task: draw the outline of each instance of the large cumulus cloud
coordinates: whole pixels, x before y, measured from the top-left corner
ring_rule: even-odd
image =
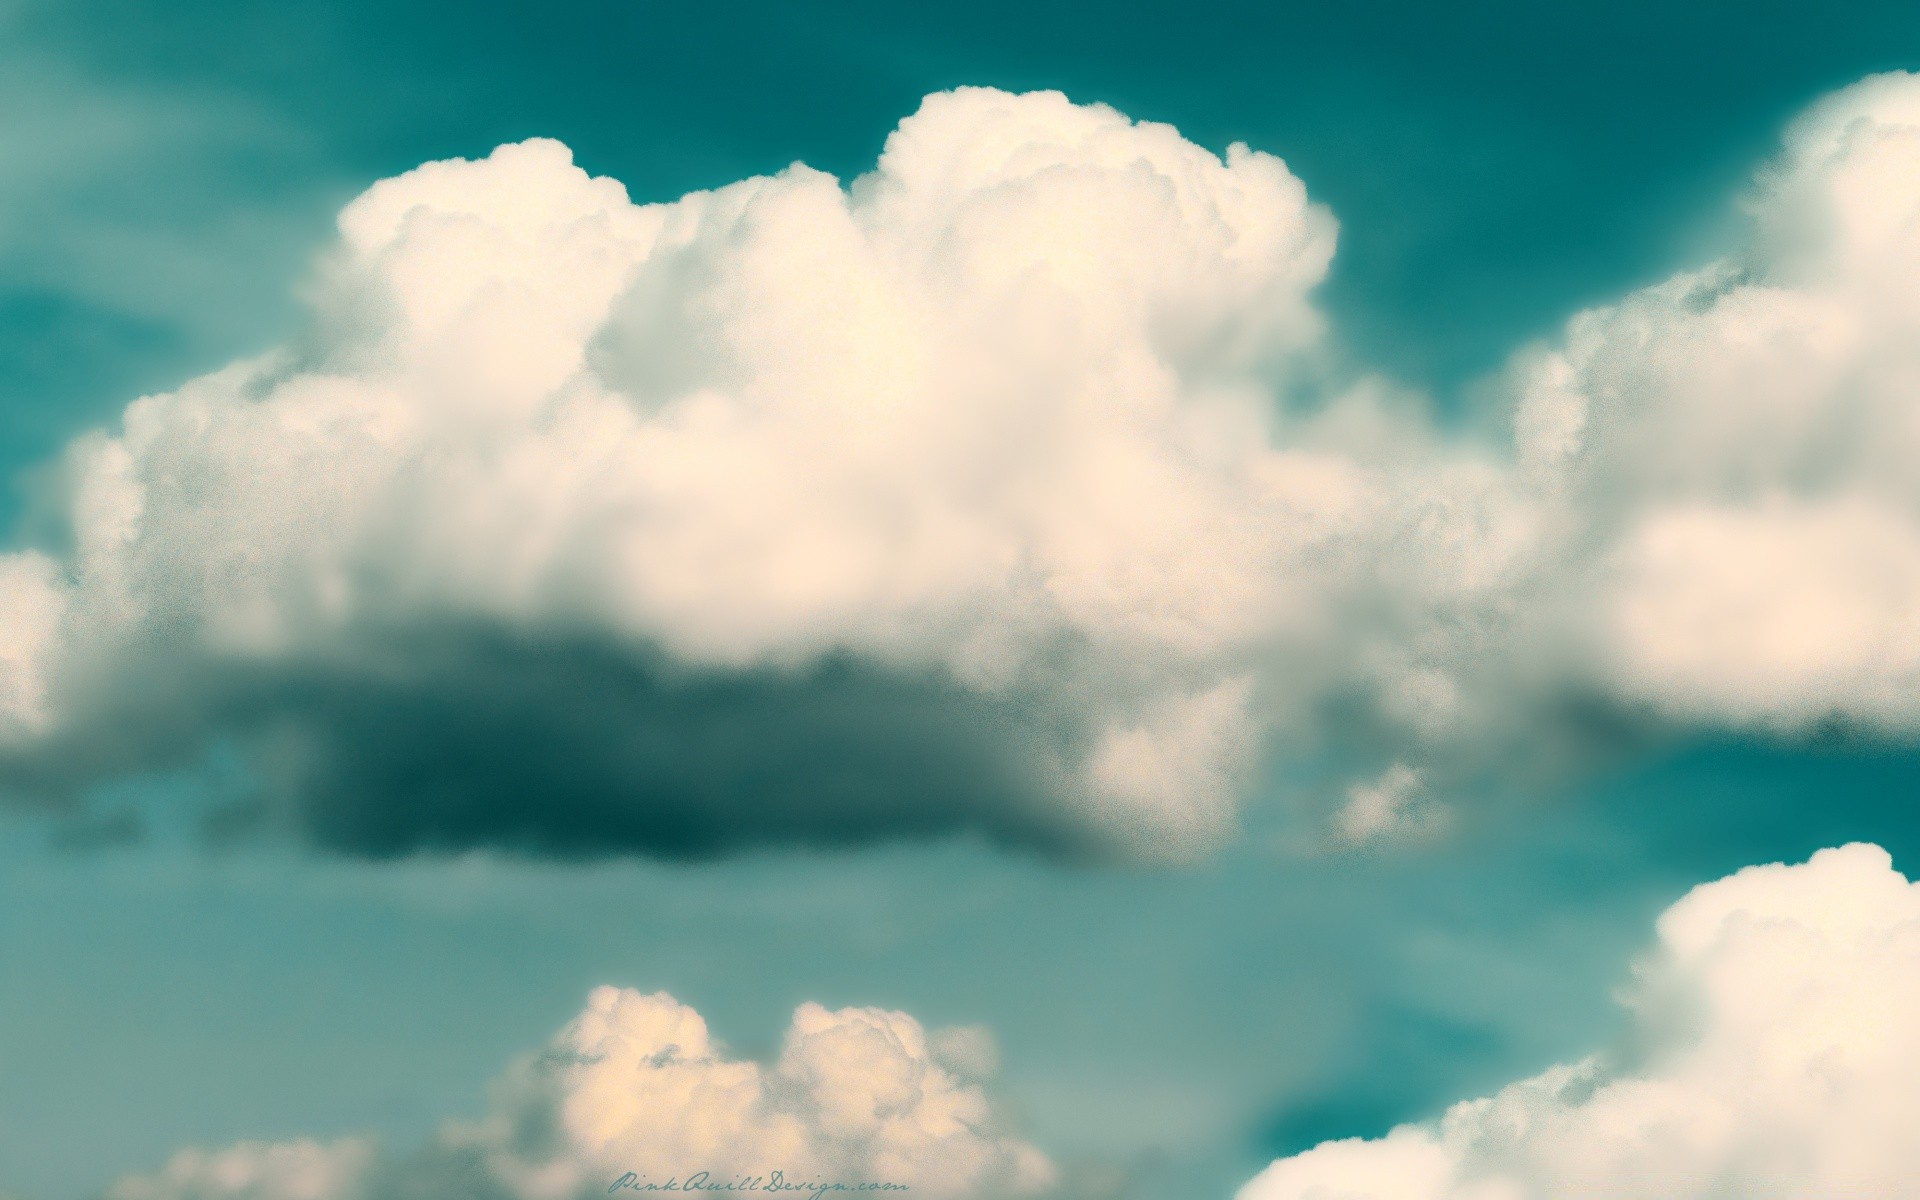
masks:
[[[1898,74],[1871,78],[1814,106],[1789,129],[1783,155],[1762,173],[1751,205],[1753,237],[1742,253],[1574,319],[1563,343],[1526,365],[1516,425],[1521,468],[1534,474],[1569,528],[1565,535],[1598,599],[1591,629],[1610,689],[1683,720],[1793,729],[1834,721],[1870,730],[1911,732],[1920,718],[1920,499],[1913,464],[1920,459],[1920,79]]]
[[[851,191],[805,167],[660,205],[634,206],[614,181],[589,177],[552,141],[505,146],[483,161],[436,163],[376,186],[345,210],[307,339],[131,407],[119,432],[78,442],[69,459],[71,550],[62,563],[20,555],[0,575],[11,610],[0,660],[21,788],[77,791],[106,771],[143,769],[221,738],[255,746],[267,794],[292,820],[352,849],[483,843],[700,851],[754,839],[824,840],[974,825],[1008,837],[1203,845],[1227,827],[1252,699],[1236,653],[1259,628],[1272,564],[1312,542],[1325,488],[1295,484],[1269,460],[1254,379],[1316,331],[1303,294],[1325,272],[1333,225],[1277,160],[1236,147],[1224,162],[1158,127],[1049,96],[967,91],[930,98]]]
[[[751,842],[834,842],[967,829],[1051,849],[1192,857],[1223,840],[1262,754],[1330,754],[1355,764],[1353,796],[1390,796],[1367,780],[1418,779],[1420,821],[1370,819],[1341,841],[1441,830],[1448,787],[1486,765],[1613,729],[1729,726],[1795,734],[1831,726],[1906,738],[1920,725],[1920,499],[1911,482],[1920,366],[1920,80],[1893,74],[1838,93],[1797,122],[1750,197],[1750,236],[1738,253],[1579,316],[1507,373],[1511,438],[1438,430],[1415,400],[1336,361],[1309,296],[1333,253],[1333,221],[1277,159],[1238,146],[1219,158],[1161,127],[1060,98],[969,89],[930,97],[850,187],[801,166],[667,204],[638,205],[540,140],[378,183],[346,209],[301,339],[129,408],[119,429],[76,441],[49,505],[69,539],[0,561],[0,790],[71,802],[105,779],[237,755],[251,784],[235,814],[362,854],[487,844],[556,852],[713,853]]]
[[[240,749],[259,785],[255,814],[367,852],[477,844],[698,853],[752,840],[821,841],[968,827],[1019,840],[1185,856],[1225,835],[1269,704],[1259,654],[1311,642],[1394,490],[1338,451],[1275,446],[1272,389],[1300,372],[1320,329],[1305,296],[1327,269],[1334,226],[1277,159],[1236,146],[1222,160],[1161,127],[1043,95],[968,90],[930,97],[850,190],[805,166],[666,204],[637,206],[550,141],[504,146],[482,161],[434,163],[374,187],[345,210],[303,340],[129,407],[120,429],[75,443],[57,508],[72,535],[62,554],[7,561],[6,778],[20,793],[76,796],[102,777],[186,763],[210,746]]]
[[[635,1185],[731,1184],[757,1177],[765,1191],[775,1172],[796,1191],[822,1184],[892,1183],[919,1195],[1007,1200],[1054,1191],[1057,1171],[1041,1153],[1012,1136],[978,1084],[991,1067],[991,1037],[973,1027],[928,1032],[908,1014],[871,1008],[826,1009],[811,1003],[797,1009],[776,1060],[768,1064],[733,1057],[714,1041],[699,1013],[668,996],[603,986],[545,1048],[516,1062],[497,1082],[482,1118],[448,1121],[428,1145],[406,1155],[391,1155],[367,1138],[242,1143],[216,1150],[184,1149],[157,1171],[125,1177],[108,1190],[107,1200],[426,1200],[456,1195],[501,1200],[570,1200],[607,1195],[616,1181],[631,1173]]]
[[[1658,918],[1656,945],[1638,969],[1629,1000],[1633,1032],[1624,1051],[1558,1067],[1484,1098],[1457,1104],[1435,1123],[1400,1127],[1380,1139],[1331,1142],[1274,1164],[1239,1192],[1240,1200],[1525,1200],[1536,1197],[1677,1200],[1920,1196],[1920,1149],[1911,1135],[1920,1114],[1912,1081],[1920,1071],[1920,1036],[1910,1016],[1920,1001],[1920,887],[1906,880],[1877,846],[1853,845],[1822,852],[1803,865],[1755,867],[1695,889]]]

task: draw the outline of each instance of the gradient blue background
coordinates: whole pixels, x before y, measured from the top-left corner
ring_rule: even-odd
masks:
[[[480,1104],[485,1080],[556,1027],[602,981],[673,990],[742,1052],[768,1049],[799,1000],[897,1005],[930,1022],[986,1023],[1004,1042],[1003,1092],[1049,1151],[1127,1164],[1141,1196],[1220,1195],[1270,1157],[1330,1136],[1370,1133],[1602,1043],[1616,1024],[1609,995],[1654,913],[1696,881],[1855,837],[1882,841],[1909,870],[1920,857],[1915,760],[1902,752],[1717,743],[1680,746],[1584,780],[1489,797],[1438,847],[1315,860],[1288,853],[1284,805],[1255,803],[1246,838],[1214,864],[1184,873],[1074,869],[960,843],[821,855],[760,855],[699,869],[624,862],[579,869],[476,861],[360,866],[260,850],[211,852],[180,838],[80,846],[22,818],[0,826],[0,1188],[33,1200],[76,1198],[185,1144],[375,1130],[403,1143]],[[0,3],[0,471],[20,478],[133,397],[269,345],[295,323],[299,284],[340,203],[376,177],[538,133],[566,140],[582,164],[653,200],[801,161],[851,176],[925,92],[964,83],[1053,88],[1166,122],[1215,149],[1237,139],[1282,155],[1343,224],[1326,300],[1354,353],[1454,407],[1520,343],[1549,333],[1572,311],[1709,255],[1728,229],[1732,199],[1794,109],[1871,70],[1920,65],[1920,6],[1896,3],[1105,5],[988,2],[961,5],[557,3]],[[32,536],[23,486],[0,499],[0,520]],[[132,799],[164,810],[164,783]]]

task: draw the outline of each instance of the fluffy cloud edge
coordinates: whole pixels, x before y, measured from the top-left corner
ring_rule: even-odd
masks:
[[[1654,946],[1637,965],[1625,1001],[1633,1026],[1621,1049],[1550,1069],[1484,1098],[1460,1102],[1435,1121],[1398,1127],[1381,1138],[1332,1141],[1275,1162],[1238,1192],[1238,1200],[1524,1200],[1531,1197],[1696,1200],[1735,1195],[1747,1200],[1856,1196],[1920,1197],[1920,1156],[1909,1133],[1920,1116],[1910,1081],[1920,1072],[1920,1042],[1909,1017],[1920,997],[1920,885],[1909,882],[1877,845],[1853,844],[1819,852],[1804,864],[1755,866],[1695,888],[1657,918]]]
[[[492,1085],[483,1117],[448,1120],[426,1146],[408,1154],[389,1153],[371,1137],[240,1142],[220,1149],[183,1148],[156,1172],[127,1175],[108,1188],[102,1200],[370,1200],[467,1195],[499,1200],[577,1200],[610,1193],[623,1178],[640,1191],[694,1178],[715,1186],[758,1177],[764,1189],[776,1172],[797,1190],[820,1184],[878,1184],[954,1200],[1001,1200],[1057,1194],[1059,1172],[1044,1154],[1012,1134],[982,1088],[998,1065],[991,1035],[977,1026],[928,1031],[906,1013],[874,1008],[827,1009],[811,1002],[796,1009],[778,1054],[770,1063],[732,1057],[712,1036],[699,1013],[667,995],[606,986],[593,990],[584,1009],[540,1050],[520,1058]]]
[[[747,840],[835,840],[939,829],[1172,858],[1195,857],[1229,836],[1259,719],[1235,655],[1258,625],[1268,561],[1321,538],[1309,525],[1346,484],[1277,476],[1262,434],[1258,379],[1322,332],[1308,297],[1332,257],[1333,221],[1278,159],[1236,145],[1221,156],[1101,105],[967,87],[931,96],[892,133],[874,170],[848,186],[803,166],[658,204],[633,205],[617,181],[587,176],[558,142],[536,139],[382,180],[345,208],[304,338],[128,407],[119,429],[73,442],[57,507],[72,535],[66,552],[0,560],[9,618],[0,646],[0,786],[85,789],[106,773],[175,767],[215,740],[242,747],[281,818],[370,853],[517,839],[541,852],[589,842],[670,854]],[[490,827],[524,823],[488,798],[444,827],[356,831],[364,816],[329,806],[457,765],[472,746],[512,741],[462,703],[489,687],[506,695],[539,657],[573,662],[642,735],[607,735],[591,713],[531,741],[586,737],[601,764],[555,831]],[[846,663],[876,699],[830,728],[735,742],[722,758],[812,740],[856,742],[852,786],[821,787],[759,821],[746,782],[718,802],[675,779],[660,744],[710,744],[766,707],[832,711],[813,679]],[[943,709],[1015,749],[975,765],[909,761]],[[412,705],[448,744],[382,748],[350,714]],[[737,702],[712,728],[674,729],[675,711]],[[966,788],[925,787],[971,768],[992,776]],[[891,730],[918,703],[928,727]],[[353,778],[328,779],[312,762],[342,763]]]
[[[1737,254],[1585,313],[1511,369],[1514,452],[1449,436],[1371,379],[1295,411],[1277,402],[1276,379],[1313,371],[1326,331],[1310,300],[1333,254],[1334,222],[1279,159],[1237,146],[1218,156],[1159,125],[1057,95],[966,89],[929,96],[850,186],[804,167],[644,206],[543,139],[385,179],[347,207],[307,340],[133,404],[116,432],[77,439],[68,458],[68,552],[0,557],[0,789],[83,792],[110,776],[177,767],[217,743],[255,762],[262,817],[328,848],[377,856],[480,846],[544,853],[716,854],[755,842],[830,844],[963,831],[1056,851],[1192,862],[1231,839],[1264,755],[1353,754],[1361,781],[1327,807],[1336,843],[1420,832],[1394,816],[1394,768],[1415,773],[1442,813],[1448,786],[1502,755],[1590,736],[1582,705],[1669,735],[1708,727],[1793,738],[1836,725],[1897,742],[1920,734],[1920,497],[1908,478],[1920,440],[1906,399],[1919,384],[1920,77],[1892,73],[1835,93],[1793,124],[1753,195],[1751,235]],[[557,798],[535,814],[517,796],[537,781]]]

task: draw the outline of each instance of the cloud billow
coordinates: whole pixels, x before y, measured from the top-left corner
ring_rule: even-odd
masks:
[[[15,790],[80,792],[103,777],[189,761],[211,743],[245,750],[263,812],[348,851],[499,845],[560,852],[710,853],[760,841],[835,842],[962,829],[1052,847],[1191,854],[1231,828],[1231,784],[1245,760],[1247,687],[1236,660],[1260,581],[1219,574],[1265,541],[1260,505],[1238,505],[1261,455],[1234,443],[1260,406],[1247,381],[1318,326],[1302,297],[1327,265],[1333,226],[1277,160],[1236,148],[1224,161],[1157,127],[1063,100],[974,90],[932,97],[851,191],[804,166],[669,204],[638,206],[545,140],[504,147],[482,161],[437,163],[376,186],[345,210],[308,333],[290,347],[133,404],[119,432],[76,441],[67,459],[68,553],[5,560],[10,614],[0,659]]]
[[[310,328],[286,347],[130,405],[119,429],[77,439],[48,505],[70,533],[65,545],[0,557],[0,790],[75,803],[97,784],[238,750],[251,788],[236,814],[355,854],[491,846],[539,853],[705,855],[763,843],[833,844],[965,831],[1057,852],[1191,860],[1229,839],[1262,756],[1337,753],[1357,761],[1341,841],[1442,832],[1449,782],[1604,725],[1676,731],[1717,726],[1792,736],[1834,725],[1901,739],[1920,729],[1920,497],[1910,485],[1920,325],[1920,80],[1897,74],[1867,80],[1811,109],[1754,190],[1752,236],[1739,254],[1574,318],[1561,338],[1514,358],[1511,443],[1438,430],[1414,401],[1374,377],[1342,382],[1312,295],[1333,254],[1334,223],[1279,160],[1236,145],[1222,157],[1106,108],[973,88],[932,96],[893,133],[874,171],[847,185],[801,166],[664,204],[639,205],[544,140],[387,179],[348,206],[316,287]]]
[[[434,1200],[455,1195],[501,1200],[576,1200],[613,1194],[620,1178],[685,1192],[691,1180],[721,1191],[744,1178],[758,1178],[762,1192],[775,1171],[796,1195],[815,1184],[891,1184],[900,1192],[961,1200],[1000,1200],[1058,1194],[1059,1171],[1040,1151],[1014,1136],[982,1086],[992,1035],[974,1026],[929,1031],[906,1012],[800,1005],[772,1062],[733,1057],[711,1034],[700,1013],[668,996],[606,986],[594,989],[582,1011],[536,1052],[519,1057],[490,1088],[489,1104],[479,1119],[447,1120],[424,1146],[394,1154],[367,1137],[239,1143],[218,1149],[183,1148],[158,1170],[125,1176],[108,1189],[103,1200]]]
[[[1859,844],[1820,852],[1805,864],[1754,867],[1695,889],[1659,917],[1654,947],[1640,964],[1628,998],[1632,1036],[1620,1051],[1560,1066],[1451,1108],[1438,1121],[1400,1126],[1380,1138],[1331,1141],[1273,1164],[1238,1192],[1239,1200],[1515,1200],[1534,1197],[1682,1200],[1871,1196],[1893,1200],[1920,1195],[1920,1159],[1910,1135],[1920,1048],[1909,1015],[1920,996],[1920,889],[1896,871],[1881,848]]]

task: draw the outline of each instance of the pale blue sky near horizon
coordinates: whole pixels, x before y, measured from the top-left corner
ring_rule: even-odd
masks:
[[[1880,841],[1908,871],[1920,860],[1912,755],[1718,742],[1675,744],[1646,759],[1495,802],[1432,846],[1306,859],[1283,850],[1284,811],[1254,800],[1245,836],[1212,862],[1180,871],[1073,866],[969,843],[901,844],[840,853],[762,852],[696,866],[617,860],[578,867],[487,859],[347,863],[274,847],[210,849],[177,837],[76,847],[23,816],[0,823],[0,1195],[75,1200],[183,1145],[371,1130],[401,1144],[480,1104],[488,1078],[563,1022],[598,982],[673,991],[744,1052],[768,1049],[798,1001],[898,1006],[929,1022],[986,1024],[1004,1046],[1000,1092],[1050,1153],[1126,1163],[1141,1195],[1223,1195],[1269,1158],[1331,1136],[1372,1134],[1604,1042],[1618,1019],[1609,996],[1658,911],[1697,881],[1851,839]],[[301,283],[341,203],[378,177],[531,135],[560,137],[583,165],[651,201],[802,161],[850,178],[924,93],[963,84],[1062,89],[1221,148],[1237,140],[1280,155],[1342,222],[1340,247],[1323,300],[1354,357],[1451,406],[1514,350],[1577,311],[1708,256],[1785,119],[1815,96],[1874,71],[1920,64],[1920,8],[1907,4],[1717,3],[1224,5],[776,5],[320,3],[292,6],[225,0],[169,6],[0,0],[0,472],[14,479],[0,521],[20,525],[33,469],[137,396],[271,345],[296,324]]]

